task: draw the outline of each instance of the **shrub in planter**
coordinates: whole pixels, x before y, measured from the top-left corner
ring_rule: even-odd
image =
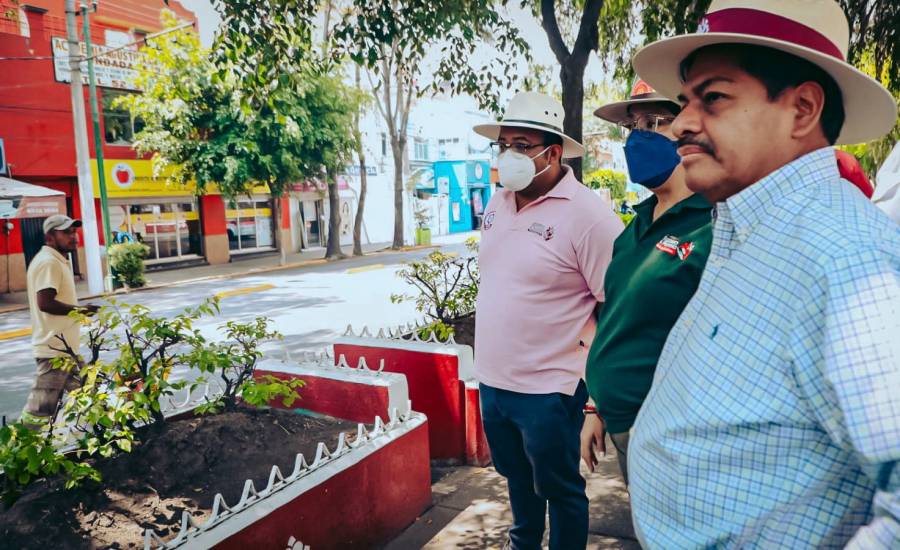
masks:
[[[98,480],[99,474],[84,459],[91,457],[110,457],[120,452],[129,453],[142,436],[156,434],[166,421],[160,400],[180,390],[191,390],[204,380],[171,381],[168,376],[176,365],[202,366],[203,372],[223,379],[228,387],[223,401],[207,408],[204,412],[219,412],[224,404],[233,403],[239,393],[244,391],[252,404],[263,404],[278,396],[292,402],[302,382],[273,380],[253,381],[253,372],[260,356],[258,344],[279,335],[268,328],[269,319],[259,318],[250,323],[229,322],[225,333],[234,343],[221,344],[208,342],[194,325],[200,318],[218,313],[218,299],[212,299],[169,318],[155,318],[145,306],[123,304],[113,300],[98,312],[85,335],[84,357],[76,353],[62,341],[65,355],[55,361],[56,367],[76,373],[81,386],[58,403],[56,415],[41,430],[32,432],[20,424],[5,427],[0,433],[0,465],[4,473],[0,484],[3,500],[13,502],[27,485],[40,478],[63,473],[69,489],[85,478]],[[81,313],[72,313],[81,323],[90,321]],[[66,456],[59,451],[64,446],[71,449]]]
[[[149,253],[150,248],[142,243],[133,242],[113,245],[109,247],[108,255],[111,269],[115,275],[116,282],[132,289],[146,285],[144,260]]]
[[[305,385],[303,381],[296,379],[285,381],[269,375],[255,379],[254,373],[263,354],[258,349],[260,342],[282,338],[281,334],[268,328],[270,319],[258,317],[253,321],[244,324],[229,320],[222,328],[226,339],[223,343],[210,342],[198,332],[189,339],[191,351],[181,356],[181,363],[221,379],[225,385],[222,395],[197,408],[198,413],[213,413],[222,410],[233,410],[240,400],[257,407],[264,407],[274,399],[281,398],[283,406],[291,406],[297,397],[296,389]]]
[[[420,338],[428,338],[434,333],[440,339],[444,340],[454,333],[453,325],[456,320],[469,315],[474,311],[478,291],[479,279],[477,254],[479,242],[474,237],[466,241],[467,254],[458,256],[438,251],[434,251],[421,261],[408,262],[398,273],[399,277],[417,290],[418,294],[395,294],[390,297],[392,302],[414,301],[417,311],[423,313],[430,322],[420,333]]]

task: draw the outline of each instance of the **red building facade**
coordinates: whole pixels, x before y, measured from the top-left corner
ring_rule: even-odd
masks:
[[[139,240],[151,248],[148,266],[175,266],[193,262],[224,263],[239,255],[274,250],[276,229],[281,231],[285,247],[292,248],[288,200],[283,198],[281,223],[274,223],[272,198],[264,191],[228,204],[219,195],[196,196],[192,187],[175,188],[152,176],[151,162],[135,154],[129,141],[137,129],[130,115],[111,106],[116,95],[140,92],[129,89],[125,80],[116,80],[116,69],[139,63],[139,55],[126,51],[98,66],[97,102],[100,109],[100,124],[109,204],[111,233],[117,241]],[[79,199],[71,98],[64,53],[65,23],[64,0],[0,0],[0,133],[10,178],[64,192],[68,214],[80,218],[82,210]],[[92,44],[114,47],[127,44],[161,29],[160,10],[171,9],[184,21],[195,21],[195,15],[173,0],[166,5],[160,0],[104,0],[90,17]],[[24,290],[26,265],[42,244],[41,218],[0,220],[0,292]],[[84,274],[84,249],[72,260],[76,273]],[[92,124],[87,123],[91,158],[96,159]],[[99,197],[97,165],[93,161],[94,197]],[[88,86],[83,86],[85,109],[90,120]],[[101,227],[99,199],[94,206]]]

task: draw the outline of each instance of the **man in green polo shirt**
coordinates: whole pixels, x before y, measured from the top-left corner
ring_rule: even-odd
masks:
[[[711,204],[688,189],[670,126],[680,109],[678,104],[660,95],[639,79],[628,100],[603,106],[594,113],[597,117],[624,126],[630,131],[624,150],[631,179],[653,191],[651,197],[634,207],[636,215],[616,241],[604,285],[606,301],[597,318],[597,330],[586,365],[586,382],[593,404],[585,407],[586,418],[582,432],[582,458],[592,472],[597,462],[597,452],[605,452],[604,434],[608,432],[617,452],[620,469],[627,485],[627,450],[630,430],[649,391],[658,359],[669,332],[698,286],[711,246]]]

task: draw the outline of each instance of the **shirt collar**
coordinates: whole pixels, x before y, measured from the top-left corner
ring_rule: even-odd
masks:
[[[566,165],[562,165],[562,167],[564,174],[560,181],[549,192],[545,194],[545,197],[561,198],[571,200],[573,199],[578,188],[581,184],[574,175],[572,168]]]
[[[763,216],[788,195],[818,182],[840,178],[834,152],[830,146],[807,154],[785,165],[733,196],[724,200],[737,231],[748,232],[761,220]]]
[[[583,185],[575,178],[572,168],[563,164],[562,168],[565,173],[558,183],[549,191],[545,194],[526,206],[525,208],[531,208],[538,205],[546,200],[550,198],[557,198],[569,200],[575,199],[574,198],[579,186]],[[514,192],[505,188],[506,193],[501,194],[508,203],[515,210],[516,201]]]
[[[64,262],[68,262],[68,258],[64,256],[58,251],[52,247],[44,244],[44,248],[47,249],[52,256]]]
[[[693,209],[711,210],[712,206],[704,197],[699,194],[695,193],[674,205],[659,218],[673,216],[679,214],[682,210]],[[635,212],[648,223],[652,223],[653,210],[658,203],[658,199],[655,194],[651,196],[634,207]]]

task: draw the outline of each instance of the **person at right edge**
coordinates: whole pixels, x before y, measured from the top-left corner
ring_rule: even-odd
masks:
[[[606,453],[604,433],[609,433],[623,478],[628,484],[627,455],[630,429],[650,388],[659,355],[671,328],[698,286],[709,253],[712,238],[711,221],[712,205],[687,187],[671,125],[681,106],[661,95],[638,78],[628,100],[604,105],[594,113],[597,117],[624,127],[629,132],[625,147],[625,154],[631,180],[653,191],[650,197],[634,207],[635,217],[614,243],[613,255],[605,280],[605,304],[597,316],[597,328],[586,366],[586,382],[592,403],[585,407],[585,420],[581,435],[581,456],[590,471],[594,472],[598,452]]]
[[[832,146],[870,141],[888,133],[897,121],[897,100],[878,82],[846,62],[850,29],[842,7],[836,0],[713,0],[696,33],[667,38],[642,48],[632,61],[637,74],[666,97],[677,97],[682,108],[672,125],[689,188],[715,204],[712,248],[699,286],[670,332],[656,368],[652,385],[633,427],[628,460],[634,530],[644,549],[899,549],[900,540],[900,228],[863,195],[842,182]]]

